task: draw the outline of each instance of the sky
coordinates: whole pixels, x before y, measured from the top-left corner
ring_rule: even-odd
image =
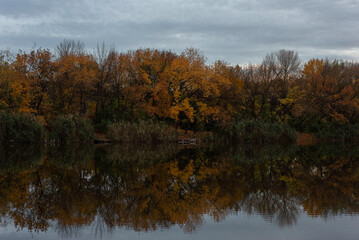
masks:
[[[113,46],[120,52],[142,48],[152,48],[168,50],[180,53],[187,47],[197,48],[206,56],[208,64],[218,60],[224,60],[231,64],[239,64],[260,63],[266,54],[281,49],[297,51],[303,62],[313,58],[336,58],[359,61],[359,0],[169,0],[35,0],[0,0],[0,49],[10,48],[13,52],[19,49],[27,51],[35,47],[54,49],[63,39],[84,41],[87,51],[92,52],[98,42]]]

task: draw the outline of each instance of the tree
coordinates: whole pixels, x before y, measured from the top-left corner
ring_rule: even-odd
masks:
[[[13,94],[13,90],[12,87],[15,81],[16,76],[16,72],[15,71],[11,66],[13,60],[13,56],[11,52],[8,50],[4,50],[0,51],[0,109],[12,109],[16,108],[16,102]]]
[[[27,93],[28,97],[24,96],[24,103],[27,102],[29,111],[41,116],[45,116],[50,110],[48,92],[49,86],[53,80],[55,72],[55,66],[53,60],[53,56],[49,50],[43,49],[36,50],[32,50],[29,54],[21,52],[17,55],[16,60],[12,64],[14,68],[17,73],[17,83],[15,88],[21,88]],[[29,99],[25,100],[27,97]]]
[[[301,98],[298,103],[296,109],[296,114],[309,121],[316,119],[333,122],[344,123],[355,122],[358,116],[359,109],[357,95],[354,90],[354,82],[346,77],[345,76],[345,72],[346,66],[339,64],[337,60],[331,61],[327,60],[311,59],[305,65],[303,71],[303,79],[299,84],[300,88],[303,93]]]
[[[56,51],[56,52],[59,58],[61,58],[70,55],[81,55],[85,53],[85,45],[82,41],[68,40],[65,39],[65,40],[58,45],[57,44]]]
[[[55,63],[57,69],[56,74],[49,90],[53,106],[52,108],[53,114],[78,114],[82,116],[87,116],[90,104],[92,101],[92,94],[94,90],[94,84],[98,67],[96,62],[92,55],[82,54],[77,55],[77,54],[72,53],[56,59]]]

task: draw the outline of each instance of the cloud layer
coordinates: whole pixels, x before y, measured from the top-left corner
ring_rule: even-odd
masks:
[[[187,47],[199,48],[208,58],[209,63],[220,58],[234,64],[258,63],[266,53],[282,49],[292,49],[298,51],[304,61],[313,57],[335,57],[350,60],[359,60],[359,2],[355,0],[301,0],[276,0],[272,1],[262,0],[160,0],[133,0],[129,1],[109,0],[98,1],[92,0],[63,0],[59,1],[41,0],[0,0],[0,49],[9,47],[13,50],[22,49],[28,50],[35,45],[52,49],[64,39],[71,39],[84,41],[88,49],[94,48],[98,42],[104,42],[111,45],[115,45],[120,52],[143,47],[170,49],[176,52],[180,52]]]

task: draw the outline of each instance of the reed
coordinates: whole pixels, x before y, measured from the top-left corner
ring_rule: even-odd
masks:
[[[124,121],[120,121],[110,124],[107,128],[106,137],[116,142],[144,142],[148,143],[171,142],[175,142],[178,138],[178,134],[176,130],[168,125],[164,123],[156,122],[151,120],[147,121],[131,122]]]

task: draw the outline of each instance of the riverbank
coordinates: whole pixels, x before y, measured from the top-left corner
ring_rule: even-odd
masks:
[[[144,143],[148,144],[171,143],[193,144],[222,142],[231,143],[246,143],[251,144],[280,143],[284,144],[295,143],[302,145],[309,145],[321,142],[354,142],[359,140],[359,124],[353,124],[330,126],[322,126],[317,128],[311,132],[299,132],[289,125],[276,122],[268,122],[257,120],[244,120],[234,121],[226,126],[220,127],[211,131],[201,131],[185,130],[174,126],[164,121],[142,120],[132,122],[128,121],[119,121],[107,124],[105,132],[95,132],[95,128],[91,120],[73,115],[63,115],[49,121],[45,122],[31,114],[9,113],[1,110],[0,115],[0,144],[15,143],[33,144],[43,142],[53,144],[109,143]]]

